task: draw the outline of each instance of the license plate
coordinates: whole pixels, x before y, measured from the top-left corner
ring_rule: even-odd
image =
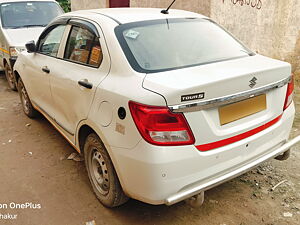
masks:
[[[251,98],[235,103],[220,107],[219,112],[220,124],[223,125],[230,123],[254,114],[260,112],[264,110],[266,110],[267,106],[266,98],[266,94],[265,94]]]

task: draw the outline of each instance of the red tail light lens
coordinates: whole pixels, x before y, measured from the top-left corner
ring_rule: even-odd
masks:
[[[292,102],[293,101],[294,85],[294,78],[292,74],[291,79],[291,80],[288,84],[287,90],[286,97],[284,105],[284,110],[286,110]]]
[[[191,130],[183,114],[179,113],[173,113],[166,107],[149,106],[133,102],[129,102],[130,111],[137,128],[144,139],[151,144],[164,146],[191,145],[195,143],[195,139]]]

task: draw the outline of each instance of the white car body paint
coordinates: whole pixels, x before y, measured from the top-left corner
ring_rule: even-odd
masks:
[[[185,110],[184,115],[195,137],[194,145],[176,146],[162,146],[152,145],[143,139],[134,122],[128,105],[129,101],[139,102],[146,105],[170,107],[207,101],[261,88],[289,78],[291,74],[291,66],[287,63],[258,55],[151,74],[136,72],[129,63],[114,33],[114,29],[121,24],[140,21],[173,18],[184,18],[188,17],[207,18],[198,14],[177,10],[171,10],[169,15],[160,14],[160,9],[108,9],[81,11],[65,14],[59,18],[75,18],[89,22],[95,26],[99,34],[104,57],[100,68],[93,68],[63,60],[64,51],[70,28],[66,28],[57,59],[37,53],[22,52],[14,68],[23,81],[34,106],[45,115],[50,122],[58,129],[77,150],[81,151],[79,141],[79,131],[82,126],[90,126],[101,139],[110,155],[124,191],[128,196],[151,204],[172,204],[219,184],[244,172],[261,162],[274,157],[289,149],[287,144],[295,113],[294,103],[283,111],[287,88],[287,82],[283,85],[266,92],[267,109],[222,126],[219,122],[219,113],[217,107],[193,111]],[[196,146],[223,140],[250,131],[271,121],[280,117],[272,126],[246,138],[209,151],[199,151]],[[182,103],[180,96],[205,92],[205,99],[198,99]],[[94,85],[90,90],[80,87],[76,82],[85,78]],[[118,110],[121,106],[125,108],[127,115],[123,120],[118,117]],[[258,79],[255,88],[248,87],[253,76]],[[50,74],[43,73],[41,70],[45,65],[51,70]],[[293,145],[299,142],[299,138],[294,140]]]

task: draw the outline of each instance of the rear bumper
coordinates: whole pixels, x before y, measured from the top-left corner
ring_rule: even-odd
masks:
[[[132,149],[128,149],[111,147],[112,158],[121,183],[124,191],[128,196],[141,201],[152,204],[164,204],[171,205],[218,185],[242,174],[255,167],[261,163],[273,158],[289,149],[294,145],[300,142],[300,136],[288,142],[287,142],[293,122],[295,110],[292,104],[283,114],[281,120],[272,126],[252,136],[232,144],[213,150],[206,152],[201,152],[197,150],[195,146],[184,146],[168,147],[154,146],[149,144],[142,139],[137,146]]]
[[[232,171],[226,173],[218,177],[214,177],[212,180],[197,184],[197,186],[192,187],[184,189],[177,193],[169,197],[165,200],[165,204],[167,205],[171,205],[186,199],[195,195],[203,191],[205,191],[223,183],[234,178],[239,176],[256,167],[260,164],[264,162],[274,158],[279,155],[288,150],[293,146],[300,142],[300,135],[286,143],[271,150],[270,152],[265,155],[261,156],[257,159],[244,165],[239,168]]]

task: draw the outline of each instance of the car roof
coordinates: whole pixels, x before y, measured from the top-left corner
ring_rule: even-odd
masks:
[[[40,2],[38,1],[43,2],[45,1],[48,2],[46,1],[51,2],[55,2],[55,0],[0,0],[0,4],[6,3],[17,2]]]
[[[181,10],[173,9],[169,10],[169,14],[162,14],[161,11],[163,9],[155,8],[101,8],[103,9],[98,9],[82,10],[69,13],[64,15],[83,17],[82,16],[87,18],[91,17],[95,20],[95,15],[99,14],[99,19],[101,18],[100,15],[109,17],[117,22],[121,24],[133,22],[137,22],[141,21],[150,20],[162,19],[171,18],[208,18],[202,15],[192,12]]]

